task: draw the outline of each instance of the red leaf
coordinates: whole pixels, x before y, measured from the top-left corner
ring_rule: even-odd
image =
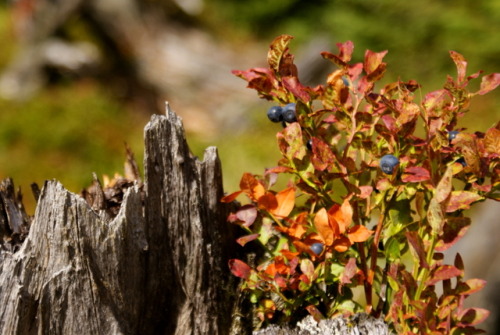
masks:
[[[460,321],[459,325],[466,326],[474,326],[484,321],[490,314],[491,313],[487,310],[482,308],[468,308],[463,311],[457,315],[457,317]]]
[[[377,53],[370,50],[366,50],[365,54],[364,63],[364,68],[365,72],[369,75],[373,72],[379,69],[382,63],[383,64],[382,60],[387,53],[387,49],[386,51],[379,52]],[[384,65],[384,69],[385,71],[385,67]]]
[[[277,193],[275,197],[277,201],[277,207],[271,211],[275,216],[282,217],[287,217],[293,209],[295,205],[295,191],[294,187],[290,187]]]
[[[454,278],[455,277],[463,275],[463,271],[462,271],[455,267],[450,265],[442,265],[437,268],[432,275],[432,276],[426,283],[427,286],[436,284],[437,282],[445,280]]]
[[[329,60],[339,67],[342,68],[346,67],[347,65],[340,57],[329,52],[321,52],[321,56],[326,59]]]
[[[443,227],[443,231],[437,244],[435,250],[440,252],[444,251],[448,249],[461,239],[465,234],[470,226],[471,222],[470,218],[466,217],[451,217],[446,219],[446,223]]]
[[[316,322],[320,322],[320,320],[324,319],[324,318],[320,311],[313,305],[310,305],[306,307],[306,309],[313,317]]]
[[[342,285],[351,283],[351,279],[353,278],[356,273],[358,269],[356,265],[356,259],[353,257],[351,257],[345,266],[344,270],[340,279],[341,286]]]
[[[483,95],[493,90],[500,85],[500,73],[495,73],[482,77],[482,81],[480,86],[480,90],[475,93],[482,95]]]
[[[259,207],[264,209],[272,213],[278,206],[278,202],[275,195],[270,192],[268,192],[262,196],[258,198],[258,203]]]
[[[455,63],[457,68],[458,75],[457,76],[457,82],[459,85],[463,84],[466,76],[466,73],[467,63],[464,57],[460,53],[453,51],[449,51],[451,57]]]
[[[408,240],[408,241],[417,255],[419,260],[419,265],[423,268],[429,268],[429,264],[427,262],[426,258],[426,254],[423,243],[420,237],[416,231],[412,231],[410,232],[406,232],[405,234]]]
[[[313,154],[311,158],[311,161],[315,169],[319,171],[322,171],[328,168],[331,168],[335,161],[335,157],[330,148],[328,144],[319,139],[315,137],[312,137],[312,148]]]
[[[414,167],[409,167],[404,170],[402,177],[402,181],[406,183],[407,182],[419,182],[427,180],[431,179],[430,178],[430,174],[428,170],[424,168],[416,166],[412,166]]]
[[[230,270],[232,274],[240,278],[247,279],[250,275],[252,268],[244,262],[240,260],[236,259],[230,259],[228,263],[229,265]]]
[[[352,41],[347,41],[343,43],[337,43],[336,46],[338,47],[339,51],[339,57],[342,61],[346,62],[350,62],[354,48],[354,45]]]
[[[297,77],[293,76],[287,76],[282,78],[282,82],[285,88],[296,97],[300,98],[303,102],[308,102],[312,99],[311,98],[307,91],[306,87],[303,86],[299,81]]]
[[[451,196],[446,208],[446,212],[450,213],[458,210],[469,209],[471,204],[478,201],[482,200],[485,198],[474,192],[468,191],[452,191]]]
[[[239,238],[235,241],[242,246],[243,246],[247,243],[252,241],[256,239],[261,235],[259,234],[250,234],[252,235],[247,235]]]
[[[363,242],[367,240],[374,232],[362,225],[356,225],[349,229],[348,233],[348,237],[351,242],[351,243],[358,242]]]
[[[473,278],[471,279],[466,280],[464,284],[466,288],[462,290],[460,290],[460,295],[469,295],[479,291],[485,287],[487,283],[485,280]]]
[[[425,95],[425,97],[423,101],[423,105],[427,111],[428,114],[432,115],[434,110],[437,109],[439,110],[443,105],[447,103],[450,93],[446,90],[442,89],[440,90],[434,91],[429,93]]]

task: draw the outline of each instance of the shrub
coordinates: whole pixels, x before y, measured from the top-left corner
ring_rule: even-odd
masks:
[[[242,279],[241,289],[247,292],[261,324],[293,322],[308,313],[319,319],[364,311],[375,316],[384,315],[387,322],[400,334],[472,334],[478,331],[475,327],[488,316],[488,311],[480,308],[464,308],[464,298],[484,287],[486,281],[478,279],[464,280],[464,265],[458,253],[453,264],[444,264],[443,253],[463,236],[472,222],[463,212],[473,204],[488,199],[500,200],[500,123],[484,132],[471,133],[457,125],[458,119],[467,112],[471,97],[488,93],[500,84],[500,73],[483,76],[478,92],[470,92],[466,89],[470,81],[479,77],[482,72],[466,75],[467,62],[461,54],[449,51],[458,71],[456,78],[448,77],[443,88],[424,95],[417,81],[396,81],[375,90],[387,67],[383,59],[387,52],[366,51],[363,63],[350,64],[354,47],[351,41],[337,44],[339,53],[322,52],[322,56],[337,66],[322,86],[308,87],[301,84],[288,46],[293,36],[281,35],[272,42],[267,56],[269,67],[232,72],[248,82],[248,87],[257,90],[259,96],[282,106],[295,104],[296,122],[283,122],[284,128],[277,133],[277,140],[282,156],[276,167],[266,169],[263,175],[243,174],[239,190],[224,197],[222,202],[232,202],[243,193],[248,200],[229,215],[228,221],[239,226],[247,233],[236,240],[241,246],[259,243],[264,252],[251,267],[245,260],[233,259],[229,262],[231,272]],[[285,189],[274,190],[278,176],[290,176]],[[439,283],[443,290],[435,290]]]

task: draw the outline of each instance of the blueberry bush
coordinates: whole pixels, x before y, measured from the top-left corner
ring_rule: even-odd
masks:
[[[262,175],[244,173],[240,182],[240,189],[223,197],[222,202],[237,204],[236,209],[228,216],[228,221],[241,227],[243,232],[236,242],[250,252],[258,245],[261,251],[254,260],[232,259],[229,263],[230,272],[242,279],[241,287],[253,304],[258,327],[271,323],[293,323],[308,313],[318,319],[363,312],[382,318],[399,334],[474,334],[481,331],[475,327],[488,316],[488,311],[480,308],[464,308],[464,299],[485,286],[485,280],[464,278],[464,265],[458,253],[453,264],[445,264],[443,253],[464,236],[472,221],[463,213],[472,205],[487,199],[500,200],[500,122],[484,132],[472,132],[458,125],[459,118],[467,112],[472,97],[488,93],[500,84],[500,73],[482,76],[482,71],[467,75],[467,62],[460,53],[449,51],[457,70],[456,77],[448,76],[442,89],[427,93],[413,80],[381,84],[387,64],[382,60],[387,52],[365,51],[363,63],[351,63],[354,46],[352,42],[338,43],[338,53],[322,52],[321,56],[336,66],[323,85],[312,87],[301,85],[289,46],[292,36],[282,34],[271,43],[267,58],[269,67],[232,72],[248,82],[248,87],[256,90],[261,98],[275,102],[267,114],[270,120],[284,125],[277,133],[277,143],[282,155],[275,167],[265,169]],[[478,91],[468,91],[469,82],[481,77]]]

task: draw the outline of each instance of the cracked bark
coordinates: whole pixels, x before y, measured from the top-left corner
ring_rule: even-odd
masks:
[[[119,213],[113,218],[103,210],[95,210],[81,197],[68,191],[57,181],[47,181],[40,193],[35,215],[26,238],[17,250],[8,247],[7,239],[1,240],[0,263],[0,334],[229,334],[231,326],[236,284],[227,270],[227,261],[234,245],[232,231],[225,221],[226,210],[219,200],[222,196],[222,172],[216,148],[208,148],[202,161],[191,155],[185,140],[181,120],[168,109],[166,116],[154,115],[145,129],[145,180],[143,188],[138,183],[127,189]]]

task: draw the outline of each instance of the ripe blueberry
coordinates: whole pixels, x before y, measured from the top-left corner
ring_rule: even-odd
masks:
[[[323,249],[323,244],[318,242],[319,243],[313,243],[310,248],[313,253],[317,255],[320,255],[322,253]]]
[[[273,106],[267,111],[267,115],[270,121],[275,122],[281,122],[283,119],[283,111],[282,107],[278,106]]]
[[[289,123],[292,123],[297,121],[296,116],[296,104],[294,103],[290,103],[286,105],[282,108],[282,110],[283,120]]]
[[[448,138],[450,142],[454,139],[456,138],[456,136],[460,133],[457,131],[449,131],[448,134]]]
[[[306,147],[308,150],[312,151],[312,139],[309,139],[306,143]]]
[[[392,174],[394,169],[399,163],[399,162],[398,158],[392,155],[386,155],[381,158],[380,163],[380,167],[382,171],[386,174]]]

